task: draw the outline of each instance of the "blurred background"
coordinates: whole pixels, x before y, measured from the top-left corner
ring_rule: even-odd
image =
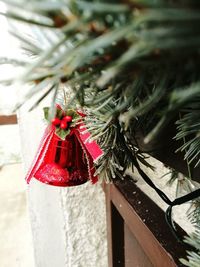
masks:
[[[17,97],[14,86],[8,88],[1,85],[0,88],[0,267],[34,267],[31,233],[26,197],[26,192],[27,186],[24,179],[24,172],[21,157],[21,151],[20,146],[21,142],[19,134],[19,127],[17,123],[17,114],[12,110]],[[1,41],[0,44],[0,57],[5,58],[14,56],[16,57],[19,52],[17,48],[16,40],[9,35],[7,22],[4,17],[0,16]],[[11,75],[16,70],[1,62],[0,67],[0,75],[1,79]],[[1,11],[4,8],[2,4],[0,6]]]

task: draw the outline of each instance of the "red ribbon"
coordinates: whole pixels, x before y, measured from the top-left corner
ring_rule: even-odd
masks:
[[[83,145],[87,150],[91,156],[94,162],[97,162],[99,158],[103,155],[103,152],[97,143],[93,140],[91,140],[91,135],[87,130],[86,126],[82,123],[83,124],[79,124],[79,125],[76,129],[75,133],[80,142],[82,142]]]

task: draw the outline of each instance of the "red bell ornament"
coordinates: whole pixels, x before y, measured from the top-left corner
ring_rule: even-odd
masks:
[[[95,141],[87,142],[90,135],[83,123],[73,124],[73,115],[72,117],[72,124],[65,130],[53,124],[53,123],[47,127],[43,137],[34,161],[26,177],[27,184],[29,183],[32,177],[34,177],[41,182],[51,185],[58,186],[74,186],[82,184],[90,180],[93,184],[99,179],[94,175],[95,171],[94,163],[98,158],[102,156],[103,152]],[[69,112],[70,114],[79,114],[74,111],[76,113]]]

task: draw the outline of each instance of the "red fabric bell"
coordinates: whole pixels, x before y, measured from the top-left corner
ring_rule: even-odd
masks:
[[[58,164],[54,163],[46,163],[48,164],[44,164],[35,174],[34,177],[38,179],[40,181],[45,183],[50,184],[57,186],[60,186],[67,185],[68,182],[69,184],[69,174],[68,170],[61,168]]]
[[[95,171],[93,164],[93,159],[92,157],[86,148],[84,143],[80,136],[82,135],[77,129],[73,129],[69,135],[63,140],[55,134],[55,127],[51,124],[46,130],[39,148],[35,161],[26,178],[28,184],[33,176],[41,182],[51,185],[58,186],[73,186],[82,184],[90,180],[94,183],[97,181],[97,177],[94,175]]]
[[[57,186],[73,186],[83,184],[89,180],[93,183],[97,182],[97,177],[95,175],[94,161],[98,160],[98,158],[102,156],[103,152],[95,141],[88,141],[90,138],[90,134],[85,127],[81,120],[85,115],[77,111],[69,110],[64,111],[59,105],[56,105],[56,117],[51,121],[51,125],[47,127],[39,147],[39,149],[34,161],[26,177],[27,184],[28,184],[33,176],[40,181],[47,184]],[[49,108],[44,108],[45,113],[45,117],[48,121],[48,116],[47,116]],[[77,119],[78,114],[78,123],[75,125],[73,120]]]

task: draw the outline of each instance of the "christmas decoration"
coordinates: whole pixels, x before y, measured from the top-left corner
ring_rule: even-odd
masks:
[[[47,184],[57,186],[73,186],[82,184],[90,180],[94,184],[97,180],[95,173],[94,161],[96,161],[103,155],[102,151],[95,141],[89,141],[90,135],[82,122],[81,114],[73,110],[69,109],[65,111],[58,105],[57,105],[55,117],[51,121],[50,125],[47,127],[34,162],[27,175],[26,179],[29,184],[31,178],[34,177],[40,181]],[[45,114],[45,118],[49,120],[49,108],[44,108]]]
[[[28,4],[24,1],[4,1],[7,5],[7,11],[6,16],[17,21],[31,25],[27,34],[11,29],[14,36],[20,40],[23,48],[31,57],[31,61],[11,58],[2,60],[24,69],[24,73],[20,79],[24,84],[32,82],[31,94],[28,93],[26,98],[21,100],[18,106],[22,105],[31,96],[38,91],[42,91],[43,95],[34,106],[53,90],[56,96],[58,88],[63,85],[72,89],[71,100],[75,99],[88,110],[89,116],[85,119],[87,128],[98,141],[103,149],[105,154],[101,157],[97,171],[107,182],[118,177],[124,179],[125,172],[128,167],[137,168],[143,178],[170,206],[167,215],[171,226],[171,210],[173,205],[187,200],[188,198],[171,201],[154,185],[141,169],[142,165],[148,165],[142,150],[137,143],[137,135],[138,131],[143,133],[142,139],[143,143],[149,144],[153,141],[163,132],[174,130],[172,138],[176,140],[178,151],[181,151],[188,167],[188,179],[191,180],[194,167],[200,166],[200,86],[199,63],[200,5],[199,1],[193,0],[165,1],[161,0],[103,1],[71,1],[48,0],[40,1],[31,0]],[[70,121],[55,117],[52,123],[55,128],[55,134],[60,134],[62,139],[69,130]],[[200,266],[199,254],[191,253],[188,266]],[[191,244],[200,244],[200,235],[193,235]],[[196,209],[195,214],[200,214],[200,206],[195,199]],[[3,82],[12,82],[13,78]],[[198,194],[194,193],[197,199]]]

